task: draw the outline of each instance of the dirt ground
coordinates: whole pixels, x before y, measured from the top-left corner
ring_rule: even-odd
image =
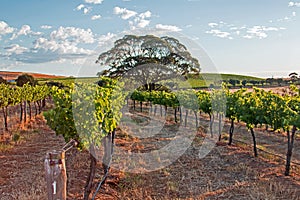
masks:
[[[282,160],[265,155],[261,151],[258,158],[253,158],[251,145],[233,145],[229,147],[223,142],[218,143],[206,157],[200,159],[198,155],[205,133],[201,131],[193,134],[193,141],[181,156],[169,165],[155,171],[150,170],[144,173],[133,173],[129,170],[135,167],[137,172],[147,169],[148,163],[142,158],[138,160],[129,160],[122,153],[127,152],[129,156],[133,153],[145,153],[159,149],[173,141],[177,136],[178,125],[174,124],[170,117],[164,118],[155,117],[157,121],[161,121],[162,131],[150,137],[137,137],[146,129],[153,131],[155,127],[151,127],[151,118],[132,113],[124,117],[124,127],[117,130],[116,149],[122,150],[115,152],[110,173],[106,183],[97,196],[97,199],[300,199],[300,176],[295,173],[296,169],[292,171],[292,176],[287,177],[283,176],[284,164]],[[39,117],[22,128],[20,140],[9,145],[2,143],[0,154],[0,200],[12,200],[16,199],[25,200],[46,199],[46,193],[43,162],[47,151],[61,148],[65,143],[62,137],[58,136],[46,126],[43,117]],[[68,175],[68,199],[82,199],[84,184],[87,177],[89,165],[88,152],[82,152],[72,149],[66,156]],[[260,146],[267,146],[285,139],[280,135],[271,133],[265,138],[265,133],[257,133],[263,135],[257,139]],[[235,139],[243,139],[250,134],[242,126],[236,128]],[[103,174],[100,162],[99,164],[96,178],[96,182],[100,180]],[[158,155],[157,164],[165,162],[163,156]],[[207,122],[202,118],[201,127],[207,126]],[[295,156],[299,152],[298,143],[295,149]],[[273,148],[277,149],[276,144]],[[226,132],[226,125],[224,131]]]

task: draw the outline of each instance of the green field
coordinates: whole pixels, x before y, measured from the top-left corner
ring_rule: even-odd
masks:
[[[265,79],[249,76],[240,75],[232,74],[227,74],[207,73],[200,73],[202,74],[196,76],[194,75],[189,75],[187,81],[182,82],[178,83],[179,88],[191,88],[189,87],[195,88],[199,88],[208,87],[212,84],[215,85],[219,85],[223,81],[229,81],[230,79],[235,80],[241,81],[245,80],[250,81],[261,81]],[[79,81],[77,82],[95,82],[99,79],[96,77],[76,77],[78,78],[72,77],[68,77],[64,78],[46,79],[38,79],[39,83],[43,83],[51,81],[61,82],[66,85],[72,83]],[[171,81],[166,81],[169,82]]]

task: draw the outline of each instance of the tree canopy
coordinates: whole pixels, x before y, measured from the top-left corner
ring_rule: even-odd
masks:
[[[126,35],[121,39],[114,42],[114,47],[104,53],[100,54],[96,62],[97,63],[107,68],[97,74],[100,76],[108,76],[112,78],[117,77],[121,77],[125,74],[130,76],[142,85],[153,85],[153,84],[163,80],[169,79],[172,74],[184,76],[190,73],[195,74],[199,74],[200,70],[200,65],[197,59],[192,56],[185,46],[176,39],[168,36],[160,37],[149,35],[142,36],[130,35]],[[151,89],[150,87],[145,89]]]
[[[32,76],[28,74],[23,74],[19,76],[18,76],[16,80],[17,87],[18,86],[20,86],[21,87],[27,83],[30,83],[28,84],[33,86],[36,85],[36,81],[33,76]]]

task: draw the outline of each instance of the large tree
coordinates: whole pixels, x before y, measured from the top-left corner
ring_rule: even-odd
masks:
[[[199,74],[200,70],[200,65],[197,59],[192,56],[185,46],[176,39],[171,37],[159,37],[151,35],[140,36],[132,35],[126,35],[121,39],[115,41],[114,46],[109,50],[99,55],[99,56],[96,62],[105,67],[106,69],[98,73],[99,77],[101,75],[112,77],[121,77],[125,76],[137,82],[147,90],[152,90],[159,81],[165,80],[169,79],[176,74],[178,76],[185,76],[189,73],[195,74]]]

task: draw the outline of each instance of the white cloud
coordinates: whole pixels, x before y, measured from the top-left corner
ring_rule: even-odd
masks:
[[[102,0],[85,0],[85,3],[96,4],[100,4],[104,1]]]
[[[6,22],[2,21],[0,21],[0,35],[4,35],[8,34],[13,33],[15,29],[9,26]]]
[[[182,30],[181,28],[180,30],[180,28],[176,26],[170,25],[157,24],[155,27],[156,29],[165,31],[174,32],[178,32]]]
[[[16,61],[22,63],[35,63],[58,62],[62,60],[76,61],[76,59],[86,58],[86,57],[96,53],[94,50],[90,50],[88,47],[98,41],[95,37],[93,33],[90,29],[84,29],[73,27],[59,27],[58,29],[53,31],[49,34],[44,34],[42,37],[36,38],[31,47],[23,47],[18,44],[14,44],[4,48],[6,50],[6,54],[0,54],[0,56],[3,56],[12,61]],[[30,35],[35,34],[28,25],[24,25],[16,34],[23,35]]]
[[[16,33],[14,33],[12,37],[9,39],[14,40],[18,38],[18,37],[22,35],[29,36],[37,36],[43,34],[40,32],[36,32],[32,31],[30,26],[28,25],[23,25],[20,30]]]
[[[44,29],[51,29],[52,27],[53,26],[46,25],[42,25],[41,28]]]
[[[150,18],[152,14],[150,11],[145,11],[147,12],[141,13],[140,12],[139,17],[143,19],[148,18]]]
[[[112,39],[116,37],[116,36],[115,34],[108,32],[110,33],[105,34],[107,35],[102,35],[98,38],[98,42],[99,46],[105,45],[106,43],[111,41],[112,43]]]
[[[76,9],[77,11],[81,11],[85,14],[88,14],[90,11],[91,13],[92,7],[88,7],[83,4],[81,4],[77,6]]]
[[[274,31],[284,30],[286,28],[280,27],[281,28],[274,27],[258,26],[254,26],[252,27],[247,29],[247,34],[243,37],[249,39],[256,38],[263,39],[267,37],[268,37],[268,36],[267,32]]]
[[[119,15],[120,15],[122,19],[126,20],[130,18],[135,16],[136,14],[137,16],[137,12],[129,10],[125,8],[115,7],[114,10],[114,14]]]
[[[81,54],[85,54],[87,55],[91,53],[93,51],[77,47],[77,44],[75,44],[67,40],[60,40],[60,41],[43,38],[40,38],[36,40],[34,44],[34,49],[37,50],[42,49],[46,51],[55,52],[59,54],[77,54],[77,55]]]
[[[147,18],[149,18],[153,15],[152,14],[150,11],[146,11],[146,12],[138,14],[139,15],[135,17],[133,21],[129,21],[130,28],[131,30],[135,30],[137,28],[144,28],[150,24],[150,20]]]
[[[288,7],[300,7],[300,2],[289,2]]]
[[[209,31],[206,31],[206,33],[211,34],[214,36],[222,38],[234,39],[231,37],[231,33],[222,31],[217,29],[213,29]]]
[[[151,21],[150,20],[149,18],[151,18],[152,14],[149,10],[145,12],[139,13],[125,8],[115,7],[114,10],[114,14],[119,15],[122,19],[126,20],[130,19],[132,20],[128,21],[129,25],[131,30],[135,30],[138,28],[144,28],[149,25]],[[131,19],[132,18],[134,19]]]
[[[84,15],[85,14],[87,14],[93,9],[91,7],[85,7],[83,10]]]
[[[28,48],[24,47],[19,46],[21,45],[15,44],[11,44],[13,45],[3,48],[10,54],[8,55],[15,54],[21,54],[28,50]]]
[[[73,41],[77,43],[82,43],[91,44],[95,42],[94,35],[91,29],[84,29],[73,27],[59,27],[58,30],[53,31],[50,35],[51,38],[55,40],[64,40],[68,39]]]
[[[150,21],[151,20],[146,20],[143,19],[139,20],[139,22],[137,24],[138,29],[139,28],[143,28],[149,25]]]
[[[209,27],[213,28],[217,26],[219,25],[216,23],[209,23],[208,26],[211,26]]]
[[[276,32],[281,30],[285,30],[285,28],[283,27],[276,27],[272,26],[272,27],[265,26],[261,26],[259,25],[251,27],[243,26],[236,26],[233,24],[228,24],[225,22],[220,21],[219,23],[209,23],[208,26],[213,29],[205,32],[217,37],[224,38],[233,39],[233,36],[249,39],[257,38],[259,39],[263,39],[268,37],[268,32]]]
[[[93,15],[91,18],[91,20],[96,20],[101,18],[101,15]]]
[[[296,16],[296,12],[292,12],[292,16],[295,17]]]
[[[250,35],[246,35],[244,36],[243,37],[243,38],[250,39],[254,38],[255,37]]]
[[[247,37],[244,37],[246,38],[248,37],[250,39],[250,37],[253,38],[258,37],[256,38],[262,39],[267,37],[268,36],[265,31],[269,31],[268,30],[261,26],[254,26],[250,28],[247,31],[248,34],[246,35]]]
[[[81,4],[77,6],[76,9],[77,11],[78,9],[78,11],[83,9],[84,7],[85,9],[85,5],[83,4]]]

